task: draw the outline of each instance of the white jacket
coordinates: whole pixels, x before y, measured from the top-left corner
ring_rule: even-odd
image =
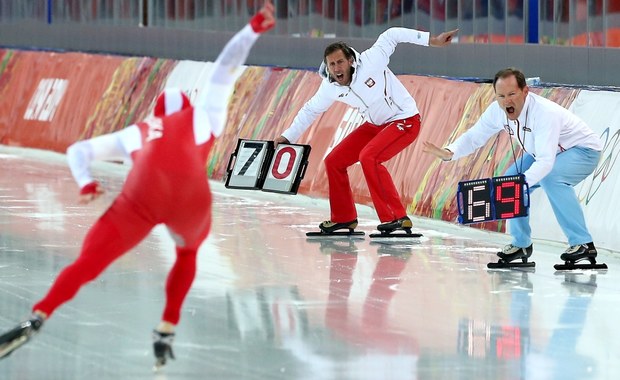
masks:
[[[300,110],[289,128],[281,134],[291,142],[296,142],[299,138],[318,116],[327,110],[336,100],[352,107],[358,108],[368,122],[377,125],[381,125],[391,121],[410,117],[419,113],[416,103],[405,87],[388,67],[390,57],[393,53],[398,43],[405,42],[429,46],[430,33],[412,29],[396,27],[387,30],[380,35],[373,46],[360,54],[355,51],[354,71],[350,86],[343,86],[331,80],[325,63],[321,63],[319,74],[324,78],[318,90],[310,100]]]
[[[453,160],[469,155],[487,142],[490,137],[500,131],[505,130],[517,141],[527,153],[534,157],[535,161],[532,165],[524,174],[529,185],[533,186],[541,180],[552,170],[557,154],[576,146],[589,148],[599,151],[603,150],[603,144],[599,136],[581,119],[568,110],[556,103],[529,91],[518,121],[510,121],[497,101],[493,102],[484,112],[476,123],[466,132],[446,148],[453,152]]]

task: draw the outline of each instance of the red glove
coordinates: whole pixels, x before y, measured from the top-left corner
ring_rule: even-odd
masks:
[[[100,188],[100,184],[96,181],[92,181],[94,182],[89,183],[81,188],[80,192],[80,196],[81,195],[95,194],[98,193],[98,188]]]
[[[275,19],[273,14],[274,10],[274,6],[270,1],[266,1],[265,4],[258,13],[251,18],[250,24],[255,33],[262,33],[266,32],[271,29],[275,26]]]
[[[92,181],[92,182],[82,187],[80,191],[79,203],[86,204],[100,197],[104,192],[103,188],[99,184],[97,181]]]

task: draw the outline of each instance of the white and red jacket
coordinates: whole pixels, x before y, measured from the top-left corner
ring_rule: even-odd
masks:
[[[281,135],[291,142],[296,142],[299,138],[318,116],[327,110],[336,100],[358,109],[364,116],[366,121],[376,125],[382,125],[388,122],[410,117],[419,113],[415,100],[400,81],[388,67],[389,61],[398,43],[412,43],[425,46],[429,45],[430,33],[406,28],[396,27],[387,30],[379,36],[374,45],[360,54],[355,52],[354,70],[351,83],[347,86],[343,86],[332,80],[324,63],[320,66],[319,73],[323,78],[321,85],[313,97],[304,105],[295,118],[292,125]]]

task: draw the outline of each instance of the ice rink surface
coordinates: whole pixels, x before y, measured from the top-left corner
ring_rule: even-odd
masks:
[[[151,331],[159,322],[164,300],[164,283],[174,258],[173,244],[165,229],[158,226],[145,241],[112,265],[100,278],[83,288],[75,299],[61,307],[30,342],[0,362],[0,379],[115,379],[329,379],[620,379],[620,254],[601,250],[597,260],[610,266],[607,272],[556,273],[553,269],[565,247],[560,244],[534,241],[535,271],[487,271],[486,263],[496,261],[495,252],[510,240],[507,236],[433,220],[414,219],[414,229],[425,235],[419,239],[378,242],[365,239],[308,240],[304,235],[330,216],[327,201],[300,196],[226,189],[221,183],[214,183],[213,232],[200,249],[197,279],[185,302],[174,346],[176,359],[159,372],[153,372]],[[78,191],[62,154],[0,146],[0,330],[6,331],[28,316],[32,305],[43,296],[60,270],[75,259],[87,230],[119,191],[128,167],[106,163],[96,165],[93,172],[109,192],[99,201],[83,206],[77,203]],[[360,229],[370,234],[378,222],[371,208],[359,206]]]

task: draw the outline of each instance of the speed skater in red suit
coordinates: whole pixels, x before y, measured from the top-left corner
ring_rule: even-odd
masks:
[[[75,143],[68,148],[67,157],[72,174],[80,188],[79,203],[88,203],[103,195],[103,187],[91,176],[90,165],[93,160],[131,159],[132,167],[120,193],[107,210],[88,231],[78,258],[71,264],[63,269],[45,296],[32,307],[32,317],[0,337],[0,358],[8,355],[39,331],[44,321],[51,316],[57,308],[73,298],[82,286],[98,277],[110,264],[141,242],[157,224],[164,224],[176,244],[176,259],[169,273],[165,287],[166,299],[161,321],[153,332],[156,367],[163,366],[168,358],[173,358],[172,345],[176,325],[179,323],[182,305],[196,275],[196,258],[198,249],[209,233],[211,222],[211,196],[206,169],[206,161],[214,140],[224,129],[227,111],[227,98],[222,96],[235,80],[234,71],[245,62],[251,48],[261,33],[267,32],[275,25],[274,8],[271,1],[266,1],[262,8],[227,44],[214,63],[210,79],[205,83],[204,96],[193,107],[188,97],[179,89],[166,89],[158,96],[152,116],[119,131]]]

